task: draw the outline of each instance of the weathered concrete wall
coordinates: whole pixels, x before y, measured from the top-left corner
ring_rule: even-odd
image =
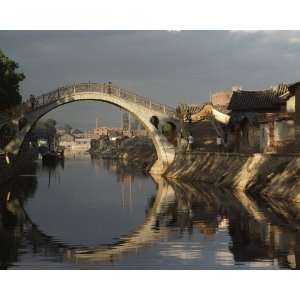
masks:
[[[268,169],[267,172],[263,172],[259,169],[257,170],[257,174],[256,178],[247,185],[247,190],[254,192],[258,192],[262,195],[275,199],[285,199],[291,201],[300,205],[300,156],[292,156],[282,157],[276,167],[272,167],[273,163],[266,161],[265,165],[269,167],[269,171]]]
[[[271,197],[274,199],[285,199],[294,203],[300,203],[300,156],[292,155],[258,154],[252,154],[214,153],[207,153],[196,152],[189,154],[177,154],[174,162],[168,169],[164,176],[170,178],[174,178],[186,181],[193,181],[204,182],[216,185],[229,187],[234,189],[259,193],[265,197]]]
[[[288,155],[284,156],[276,154],[238,154],[216,153],[202,153],[198,152],[187,155],[181,154],[177,154],[174,163],[170,166],[165,175],[167,177],[174,178],[185,181],[202,182],[220,186],[228,187],[240,195],[249,194],[255,197],[256,201],[263,201],[267,207],[271,207],[274,212],[289,224],[300,224],[300,155]],[[240,196],[237,198],[241,199],[244,198]]]

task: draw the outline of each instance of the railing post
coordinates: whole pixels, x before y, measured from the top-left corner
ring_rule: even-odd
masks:
[[[152,103],[150,99],[149,102],[149,108],[152,109]]]
[[[57,90],[58,100],[60,97],[59,87]]]
[[[74,83],[73,88],[73,94],[77,93],[76,92],[76,85]]]
[[[166,113],[166,106],[164,104],[163,109],[164,113]]]

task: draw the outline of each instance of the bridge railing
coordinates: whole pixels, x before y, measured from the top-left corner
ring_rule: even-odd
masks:
[[[76,93],[87,92],[97,92],[104,93],[116,96],[121,98],[127,101],[133,102],[156,111],[162,112],[174,117],[177,115],[175,109],[169,106],[158,103],[149,98],[138,95],[130,91],[108,83],[82,83],[61,87],[56,90],[42,95],[35,98],[35,102],[34,105],[26,102],[27,112],[36,110],[43,106],[48,105],[62,98],[66,97],[70,97]]]

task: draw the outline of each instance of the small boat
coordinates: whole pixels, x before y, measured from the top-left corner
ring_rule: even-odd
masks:
[[[62,151],[46,151],[42,156],[42,161],[48,163],[54,163],[60,160],[64,159],[64,152]]]
[[[42,156],[43,163],[44,162],[57,162],[55,161],[59,158],[58,157],[55,151],[49,151],[45,152]]]
[[[64,149],[60,150],[57,150],[56,152],[58,159],[64,159]]]

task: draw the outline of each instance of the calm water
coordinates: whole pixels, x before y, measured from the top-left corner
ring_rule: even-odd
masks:
[[[199,269],[262,269],[299,268],[300,248],[300,235],[298,231],[275,216],[270,208],[258,204],[243,194],[233,194],[228,191],[205,186],[176,182],[168,182],[161,178],[153,178],[127,170],[116,161],[93,159],[88,155],[70,155],[63,164],[51,168],[43,166],[40,161],[35,162],[20,176],[4,187],[0,188],[0,267],[6,269]]]

